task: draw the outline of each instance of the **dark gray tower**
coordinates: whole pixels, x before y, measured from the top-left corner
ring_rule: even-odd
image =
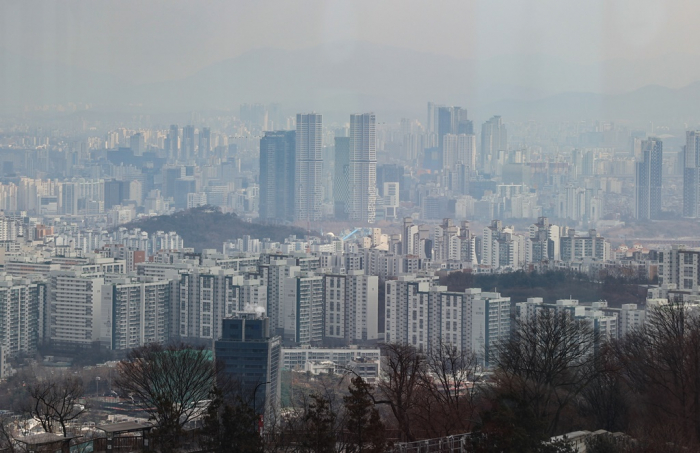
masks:
[[[286,221],[294,221],[295,191],[296,131],[275,131],[266,133],[260,142],[260,191],[259,214],[261,220]]]

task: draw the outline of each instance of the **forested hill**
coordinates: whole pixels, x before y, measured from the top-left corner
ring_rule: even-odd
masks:
[[[447,286],[450,291],[462,292],[466,288],[480,288],[484,291],[491,291],[495,290],[505,297],[511,297],[512,302],[523,302],[529,297],[542,297],[545,303],[553,303],[558,299],[576,298],[582,302],[591,302],[605,299],[611,307],[618,307],[622,304],[629,303],[643,304],[646,297],[647,292],[643,285],[653,283],[632,278],[617,278],[609,276],[594,280],[582,273],[557,270],[559,271],[529,272],[519,271],[510,273],[496,274],[474,274],[462,272],[454,272],[441,276],[440,284]]]
[[[275,241],[283,241],[287,236],[294,235],[302,239],[308,232],[300,228],[288,226],[269,225],[246,222],[234,214],[224,214],[217,207],[205,206],[183,211],[170,215],[164,215],[137,220],[120,226],[128,228],[138,228],[149,233],[159,231],[176,232],[183,238],[185,247],[192,247],[197,251],[204,249],[214,249],[221,250],[224,241],[240,238],[246,235],[258,239],[269,238]]]

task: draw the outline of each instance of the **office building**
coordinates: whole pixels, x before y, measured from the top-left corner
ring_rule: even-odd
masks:
[[[696,218],[700,217],[700,131],[686,131],[686,144],[684,148],[683,192],[683,216],[689,218]]]
[[[274,132],[265,132],[264,136],[260,141],[260,172],[259,177],[260,189],[259,216],[261,220],[272,221],[294,221],[295,168],[296,131],[276,131]]]
[[[305,222],[314,222],[321,219],[322,186],[322,115],[313,113],[309,114],[297,114],[296,121],[296,154],[295,177],[295,194],[294,198],[295,208],[295,220]]]
[[[350,196],[347,204],[349,220],[361,223],[374,223],[375,215],[377,190],[376,185],[376,119],[374,113],[354,114],[350,117],[349,143],[350,149],[350,170],[349,174]]]
[[[264,317],[258,318],[252,313],[222,320],[221,337],[214,343],[215,358],[222,363],[224,373],[235,382],[239,383],[242,396],[246,401],[253,401],[255,414],[264,414],[263,420],[271,420],[274,412],[280,407],[281,387],[280,373],[281,347],[280,337],[270,335],[269,319]]]
[[[661,213],[662,187],[663,142],[657,138],[651,138],[641,142],[641,154],[642,160],[635,163],[635,217],[640,220],[652,220],[659,219]]]
[[[283,369],[292,370],[303,370],[307,362],[322,362],[329,361],[334,363],[337,367],[342,368],[346,367],[353,361],[364,358],[375,360],[381,360],[381,353],[380,349],[349,348],[316,348],[298,347],[296,348],[282,348],[281,353],[282,358],[281,363]]]

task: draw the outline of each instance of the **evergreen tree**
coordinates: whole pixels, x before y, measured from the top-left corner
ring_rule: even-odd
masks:
[[[225,401],[220,390],[216,389],[212,393],[212,398],[205,414],[203,431],[204,439],[204,445],[209,452],[221,453],[233,451],[244,453],[256,453],[262,451],[262,440],[257,430],[257,418],[252,407],[244,402],[238,395],[229,402]]]
[[[385,427],[374,405],[370,392],[372,387],[358,376],[353,378],[349,387],[349,395],[343,398],[346,414],[345,429],[349,436],[348,452],[357,453],[379,453],[384,451],[386,446],[386,439]]]
[[[316,453],[335,453],[336,449],[336,438],[335,427],[337,416],[334,412],[328,399],[318,395],[311,395],[311,401],[308,406],[304,419],[305,426],[304,433],[304,437],[301,442],[306,451]]]

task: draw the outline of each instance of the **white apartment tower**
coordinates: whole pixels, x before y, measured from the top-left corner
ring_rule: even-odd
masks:
[[[354,270],[344,274],[324,274],[324,287],[325,330],[324,334],[326,339],[347,345],[377,340],[379,339],[378,328],[378,275],[366,275],[360,270]]]
[[[72,270],[50,271],[48,282],[48,307],[49,339],[53,344],[66,347],[88,348],[95,342],[99,341],[101,336],[102,298],[102,288],[104,284],[104,273],[84,273]]]
[[[114,350],[127,350],[150,343],[163,343],[169,341],[170,335],[171,282],[167,280],[155,280],[146,278],[124,277],[119,277],[104,285],[102,289],[103,330],[102,343],[108,348]]]
[[[686,144],[684,148],[684,163],[683,186],[683,217],[696,218],[700,217],[700,131],[686,131]]]
[[[347,206],[349,220],[364,223],[375,223],[375,206],[377,194],[376,181],[376,119],[373,113],[355,114],[350,116],[349,140],[350,144],[350,172],[349,176],[350,194]]]

